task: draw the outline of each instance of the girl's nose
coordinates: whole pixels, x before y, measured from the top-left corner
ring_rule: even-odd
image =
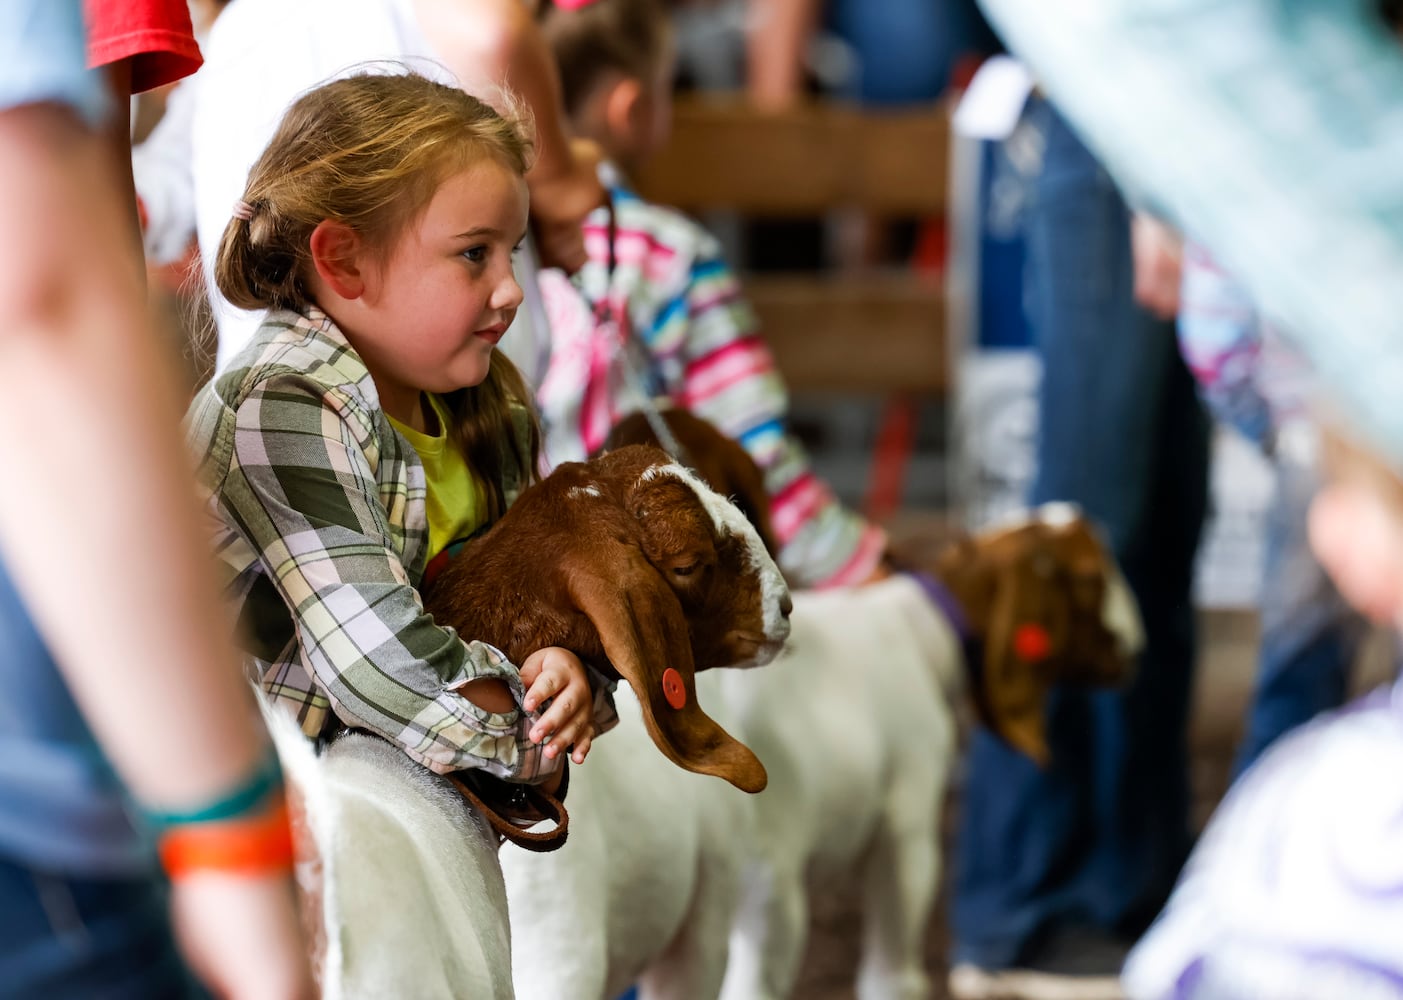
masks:
[[[504,280],[499,283],[494,291],[490,305],[497,309],[514,309],[520,306],[524,299],[524,294],[513,270],[506,275]]]

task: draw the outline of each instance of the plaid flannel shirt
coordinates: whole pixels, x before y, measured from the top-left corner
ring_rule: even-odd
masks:
[[[415,451],[390,425],[363,362],[328,317],[312,309],[308,314],[272,312],[251,343],[194,399],[187,420],[226,589],[239,605],[240,625],[268,697],[294,713],[308,736],[322,734],[334,715],[348,724],[368,729],[401,746],[410,757],[438,773],[473,767],[512,780],[537,781],[564,764],[564,754],[551,761],[526,737],[532,720],[524,711],[491,714],[457,693],[470,680],[495,677],[507,684],[519,706],[525,694],[518,670],[489,643],[463,640],[426,614],[416,590],[428,556],[425,473]],[[604,685],[596,684],[596,722],[608,723],[613,703]],[[513,501],[523,484],[506,482],[506,500]]]

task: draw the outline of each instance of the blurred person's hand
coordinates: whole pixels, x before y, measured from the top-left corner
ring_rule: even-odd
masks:
[[[1353,481],[1327,484],[1316,495],[1309,510],[1308,529],[1311,548],[1346,601],[1374,623],[1388,627],[1403,628],[1403,519],[1395,503],[1391,504],[1375,483]]]
[[[184,955],[197,976],[220,1000],[311,1000],[316,996],[304,937],[300,927],[293,885],[286,873],[250,875],[199,871],[173,881],[171,897],[172,920]]]
[[[747,94],[750,102],[764,112],[781,112],[795,105],[804,97],[804,56],[818,22],[821,5],[817,0],[749,0],[747,14]]]
[[[586,216],[605,202],[605,192],[597,174],[602,154],[597,144],[589,140],[571,139],[569,163],[566,169],[552,174],[529,173],[531,222],[542,264],[547,267],[558,267],[569,273],[577,272],[587,260],[583,239],[583,223]]]
[[[1131,241],[1134,270],[1133,294],[1136,302],[1160,319],[1172,319],[1179,313],[1182,257],[1182,239],[1179,234],[1158,219],[1144,213],[1137,212],[1133,215],[1131,225]]]

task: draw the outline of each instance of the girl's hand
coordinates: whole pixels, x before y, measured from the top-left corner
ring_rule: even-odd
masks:
[[[604,203],[605,193],[598,177],[600,154],[598,146],[585,139],[570,142],[570,169],[548,177],[533,171],[527,178],[531,196],[530,215],[542,266],[557,267],[572,275],[587,262],[582,227],[586,216]]]
[[[593,735],[593,697],[583,665],[574,653],[559,647],[546,647],[530,655],[521,666],[520,675],[527,689],[523,707],[529,712],[535,711],[550,698],[551,705],[535,723],[529,734],[534,743],[546,743],[544,754],[551,759],[573,744],[572,761],[582,764],[589,751]]]

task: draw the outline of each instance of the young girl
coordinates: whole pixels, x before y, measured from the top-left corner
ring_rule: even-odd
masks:
[[[451,87],[407,74],[354,76],[323,85],[295,101],[254,168],[221,241],[214,274],[220,291],[237,306],[270,311],[255,339],[195,399],[188,418],[210,511],[218,521],[217,549],[267,696],[296,713],[306,734],[316,737],[338,722],[379,733],[435,772],[477,767],[505,779],[559,784],[566,747],[582,762],[593,738],[593,699],[581,661],[563,648],[544,648],[516,667],[493,647],[436,626],[424,612],[415,587],[433,550],[498,518],[533,474],[537,441],[524,406],[526,391],[512,365],[494,349],[523,298],[513,275],[512,252],[526,231],[528,146],[522,123]]]
[[[616,420],[639,406],[642,396],[664,397],[712,422],[744,446],[764,472],[784,571],[797,585],[824,586],[859,583],[879,573],[886,539],[882,531],[843,507],[811,470],[802,448],[788,431],[786,390],[735,276],[712,235],[681,213],[643,201],[628,189],[619,172],[633,173],[667,137],[671,102],[672,40],[666,11],[657,0],[539,0],[536,14],[560,69],[567,120],[577,136],[598,142],[611,164],[603,171],[612,202],[585,220],[585,247],[589,259],[577,276],[577,286],[596,307],[591,311],[557,273],[543,272],[540,283],[551,318],[552,358],[536,393],[547,430],[547,456],[554,462],[581,457],[600,446]]]
[[[1403,794],[1395,777],[1403,764],[1403,684],[1396,682],[1336,712],[1327,713],[1277,740],[1235,784],[1205,829],[1166,910],[1129,958],[1124,974],[1128,994],[1138,1000],[1247,1000],[1260,997],[1306,1000],[1403,997],[1403,967],[1398,948],[1403,922],[1398,836]],[[1346,599],[1360,613],[1397,634],[1403,631],[1403,480],[1396,461],[1344,438],[1327,438],[1324,485],[1309,509],[1310,546]]]

